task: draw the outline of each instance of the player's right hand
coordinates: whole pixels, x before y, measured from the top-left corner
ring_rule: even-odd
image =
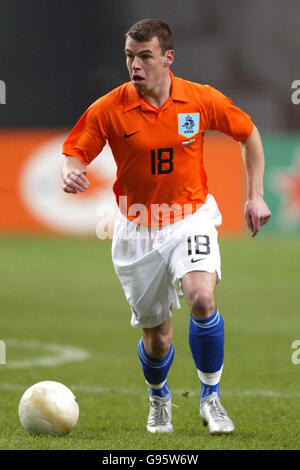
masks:
[[[86,176],[87,172],[88,171],[84,170],[72,169],[71,171],[67,173],[65,177],[63,177],[62,188],[66,193],[70,193],[77,194],[77,191],[84,192],[89,186],[89,182]]]

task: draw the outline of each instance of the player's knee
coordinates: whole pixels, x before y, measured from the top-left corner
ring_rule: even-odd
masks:
[[[198,292],[194,295],[190,306],[192,315],[196,317],[197,318],[207,318],[213,314],[216,308],[214,294],[209,292],[205,292],[199,291],[201,292]]]

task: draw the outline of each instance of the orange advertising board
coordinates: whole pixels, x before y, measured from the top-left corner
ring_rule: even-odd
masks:
[[[61,149],[68,130],[56,129],[0,130],[1,171],[0,176],[0,233],[47,233],[67,235],[96,235],[96,228],[101,204],[115,208],[115,200],[112,188],[115,177],[116,168],[109,146],[105,147],[100,156],[93,161],[89,167],[88,175],[91,185],[86,193],[74,195],[64,193],[61,188]],[[245,230],[243,211],[245,196],[245,177],[239,144],[225,136],[212,134],[206,137],[204,152],[208,178],[209,190],[216,199],[223,216],[223,222],[219,230],[221,234],[239,234]]]

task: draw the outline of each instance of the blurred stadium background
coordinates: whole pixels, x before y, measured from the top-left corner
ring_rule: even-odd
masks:
[[[22,2],[13,0],[0,2],[1,31],[0,54],[1,59],[0,78],[6,85],[6,101],[0,107],[1,184],[0,188],[1,206],[0,231],[5,232],[49,232],[61,234],[95,235],[96,209],[102,201],[114,203],[111,187],[115,172],[114,164],[109,155],[91,166],[92,185],[89,194],[74,198],[61,193],[60,182],[61,145],[68,132],[88,106],[100,96],[128,79],[124,58],[124,34],[133,22],[141,18],[157,16],[169,22],[174,29],[176,58],[173,70],[175,74],[200,83],[208,83],[219,89],[250,114],[262,135],[266,156],[266,198],[274,215],[263,232],[274,231],[288,233],[300,230],[300,139],[299,135],[300,105],[292,103],[292,83],[299,78],[299,18],[300,8],[298,0],[253,2],[179,0],[159,2],[152,1],[116,0],[111,2],[49,1],[26,0]],[[210,190],[215,194],[223,213],[224,223],[220,233],[239,233],[245,230],[242,212],[245,184],[238,146],[216,133],[208,133],[206,149],[206,162],[209,178]]]
[[[224,387],[236,417],[243,417],[244,404],[236,401],[232,384],[248,387],[244,395],[249,413],[253,410],[254,388],[267,391],[264,399],[274,396],[273,435],[267,429],[270,416],[257,409],[256,416],[269,439],[267,444],[254,428],[252,446],[276,448],[284,433],[283,448],[300,446],[290,436],[299,432],[290,426],[290,401],[296,406],[299,398],[299,369],[290,362],[291,342],[299,337],[299,321],[300,143],[300,104],[293,94],[292,82],[299,79],[299,30],[300,4],[298,0],[237,1],[233,0],[167,0],[163,1],[137,0],[86,1],[76,0],[0,0],[0,159],[0,225],[2,261],[0,282],[2,291],[0,339],[11,338],[6,371],[0,385],[3,400],[7,390],[7,405],[13,414],[2,417],[8,429],[14,431],[16,404],[22,390],[33,383],[43,379],[60,380],[82,391],[87,385],[125,387],[134,381],[139,370],[136,355],[136,332],[129,328],[129,311],[110,262],[109,247],[98,240],[96,231],[101,203],[115,205],[111,188],[115,174],[115,166],[108,146],[91,165],[89,173],[91,185],[87,193],[74,196],[63,193],[60,186],[61,146],[67,134],[88,106],[97,98],[128,79],[124,58],[124,34],[135,21],[147,17],[158,17],[168,22],[174,30],[176,57],[172,72],[187,79],[212,85],[228,96],[251,116],[261,133],[266,157],[265,198],[272,211],[272,218],[252,244],[243,217],[246,183],[238,144],[218,133],[208,132],[205,147],[205,156],[210,190],[215,196],[223,215],[223,224],[220,230],[224,256],[225,282],[221,283],[219,297],[224,308],[232,339],[226,353],[233,366],[225,377]],[[36,355],[37,343],[22,347],[23,340],[48,344],[52,342],[94,349],[89,365],[59,366],[51,370],[38,363],[29,370],[14,362]],[[184,359],[189,356],[186,340],[186,322],[177,315],[177,343],[182,355],[177,357],[181,376],[173,379],[178,388],[186,373]],[[20,448],[29,442],[11,441],[9,432],[0,439],[0,447]],[[243,443],[219,441],[219,446],[248,447],[250,430]],[[127,424],[122,422],[124,409],[119,412],[121,431],[126,434]],[[112,309],[118,317],[118,326],[107,313]],[[141,445],[138,422],[135,445]],[[110,445],[127,447],[121,439]],[[94,404],[83,399],[92,414]],[[106,417],[109,428],[110,413],[102,410]],[[116,354],[121,344],[122,361]],[[249,429],[253,428],[253,416],[249,420]],[[144,448],[154,445],[144,440]],[[135,415],[128,400],[128,411]],[[131,361],[135,368],[129,373]],[[195,444],[187,439],[186,446]],[[109,367],[112,360],[117,368]],[[174,447],[180,449],[181,440]]]

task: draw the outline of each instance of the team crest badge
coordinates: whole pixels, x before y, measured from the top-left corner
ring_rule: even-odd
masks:
[[[199,130],[199,123],[200,113],[179,113],[178,116],[178,133],[183,136],[188,138],[193,136],[197,134]]]

